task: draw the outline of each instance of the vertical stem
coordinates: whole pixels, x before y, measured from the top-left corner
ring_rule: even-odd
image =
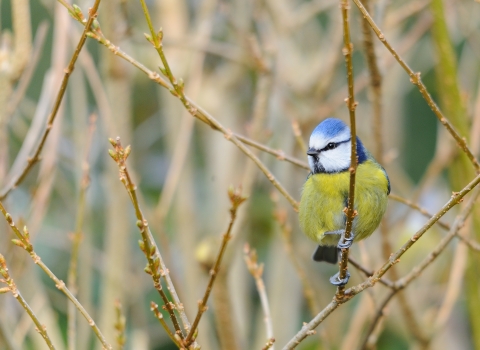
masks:
[[[350,8],[348,0],[341,0],[341,9],[343,21],[344,47],[342,51],[345,57],[348,85],[348,96],[346,101],[349,112],[351,135],[351,164],[349,169],[350,175],[350,179],[348,203],[348,207],[346,211],[346,216],[345,239],[350,238],[353,224],[353,220],[356,214],[354,207],[355,183],[357,163],[357,152],[355,111],[357,104],[354,99],[354,84],[352,59],[353,45],[350,40],[349,19],[349,10]],[[340,263],[340,270],[339,279],[345,279],[347,275],[348,259],[349,248],[346,249],[342,249],[342,255]],[[342,298],[345,290],[344,286],[339,286],[336,293],[337,298]]]

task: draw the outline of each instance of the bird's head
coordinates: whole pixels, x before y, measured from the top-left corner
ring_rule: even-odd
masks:
[[[321,122],[312,132],[309,143],[309,149],[307,152],[309,165],[312,173],[335,173],[345,171],[350,167],[351,151],[351,136],[350,129],[345,123],[338,119],[334,118],[328,118]],[[359,164],[366,160],[367,156],[365,148],[357,136],[357,154]]]

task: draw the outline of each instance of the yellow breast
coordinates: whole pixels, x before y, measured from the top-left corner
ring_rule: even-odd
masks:
[[[350,175],[348,171],[329,174],[323,173],[311,175],[307,180],[303,188],[299,211],[300,226],[307,236],[321,245],[338,245],[339,235],[324,235],[325,232],[344,229],[346,218],[343,210],[347,205]],[[355,235],[355,240],[360,240],[366,238],[377,228],[386,209],[387,204],[388,182],[385,172],[377,163],[371,160],[367,160],[358,166],[356,176],[355,201],[355,208],[358,214],[353,221],[353,231]]]

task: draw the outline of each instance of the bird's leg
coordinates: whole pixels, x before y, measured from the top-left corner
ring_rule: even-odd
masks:
[[[341,230],[329,231],[328,231],[323,234],[328,235],[340,235],[339,244],[338,242],[337,248],[340,250],[348,248],[352,245],[354,237],[354,235],[352,231],[351,234],[349,238],[347,240],[345,237],[345,230],[343,229],[339,229]],[[340,273],[338,272],[330,278],[330,282],[332,285],[339,286],[343,286],[347,284],[349,280],[351,274],[347,271],[344,279],[340,279]]]
[[[345,249],[350,248],[353,242],[354,238],[354,234],[352,231],[349,238],[345,238],[345,230],[343,230],[341,237],[337,246],[340,249]]]
[[[345,231],[344,229],[340,229],[338,230],[325,232],[324,235],[339,235],[341,236],[339,240],[339,242],[337,246],[339,249],[343,249],[350,248],[353,242],[354,236],[353,232],[351,232],[349,239],[345,238]]]
[[[344,229],[338,229],[340,230],[328,231],[324,232],[324,235],[343,235],[345,231]]]
[[[349,280],[350,276],[350,273],[347,271],[344,279],[340,279],[339,272],[338,272],[330,278],[330,282],[332,285],[339,286],[343,286],[347,284]]]

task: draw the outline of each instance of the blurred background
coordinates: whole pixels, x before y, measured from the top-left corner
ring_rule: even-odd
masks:
[[[162,304],[149,276],[143,272],[146,260],[137,243],[140,238],[131,202],[119,178],[117,165],[108,157],[108,138],[119,136],[124,144],[133,146],[128,165],[139,194],[140,203],[189,318],[192,322],[229,220],[228,186],[241,185],[248,199],[241,207],[209,304],[199,328],[198,342],[205,349],[261,349],[268,340],[258,292],[244,261],[244,243],[257,250],[269,303],[276,349],[280,349],[331,300],[336,290],[327,280],[339,268],[310,260],[315,245],[299,231],[297,214],[252,161],[222,135],[190,115],[172,94],[93,39],[87,39],[70,79],[63,101],[39,162],[20,185],[1,200],[19,226],[28,226],[36,252],[57,276],[67,282],[74,234],[81,235],[77,271],[78,299],[92,315],[109,342],[115,343],[116,300],[120,300],[126,320],[126,349],[176,349],[150,310],[150,301]],[[147,0],[155,28],[163,27],[165,52],[175,76],[185,81],[185,93],[229,129],[306,162],[305,145],[314,126],[331,115],[348,122],[346,74],[339,0],[294,0],[232,1]],[[475,172],[398,63],[365,25],[357,7],[350,3],[358,135],[388,172],[393,192],[434,213],[473,178]],[[395,295],[371,335],[368,331],[378,307],[389,291],[379,283],[333,312],[298,349],[480,349],[480,297],[479,254],[455,239],[434,263],[403,292]],[[0,2],[0,187],[2,191],[24,166],[43,132],[62,78],[83,29],[60,3],[53,0],[4,0]],[[471,0],[393,1],[368,1],[372,14],[388,41],[423,80],[432,96],[478,157],[480,132],[480,2]],[[46,328],[57,349],[67,349],[67,299],[21,249],[11,243],[12,233],[2,218],[0,225],[0,250],[19,289]],[[105,0],[100,3],[98,20],[105,37],[140,63],[157,73],[162,61],[144,35],[149,30],[139,1]],[[370,270],[376,270],[426,222],[427,218],[391,199],[383,224],[371,238],[354,246],[350,255]],[[0,294],[0,349],[47,349],[31,320],[10,293]],[[308,170],[252,148],[289,193],[298,201]],[[385,277],[395,281],[421,262],[447,232],[434,225]],[[101,347],[86,321],[76,313],[77,334],[73,349],[97,349]],[[479,239],[477,207],[461,234]],[[365,281],[365,276],[351,266],[350,286]],[[93,1],[76,1],[86,17]],[[442,219],[451,223],[458,211],[456,207]]]

